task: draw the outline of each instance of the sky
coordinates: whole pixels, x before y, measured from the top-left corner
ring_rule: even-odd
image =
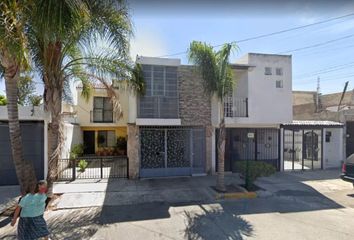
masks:
[[[134,60],[136,55],[158,57],[187,51],[190,42],[194,40],[202,41],[215,45],[244,39],[313,23],[354,13],[354,2],[346,0],[326,1],[309,1],[305,0],[289,1],[284,0],[262,1],[258,0],[240,1],[222,0],[216,1],[206,0],[182,0],[178,1],[166,0],[152,0],[148,1],[138,0],[128,0],[131,16],[134,27],[134,37],[131,41],[131,55]],[[349,90],[354,89],[354,15],[347,17],[317,25],[268,37],[238,43],[239,50],[231,56],[231,62],[235,62],[239,58],[248,52],[254,52],[275,54],[284,52],[292,55],[293,90],[301,90],[316,91],[318,76],[320,80],[321,93],[341,92],[346,81],[349,81]],[[188,64],[186,53],[170,56],[174,58],[180,58],[183,64]],[[0,94],[4,94],[4,81],[0,81]],[[37,90],[40,94],[43,90],[43,84],[37,83]],[[314,48],[313,45],[325,43],[330,42]],[[303,47],[307,49],[292,51]],[[39,78],[36,82],[40,82]]]

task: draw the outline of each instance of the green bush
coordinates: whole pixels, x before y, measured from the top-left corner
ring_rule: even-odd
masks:
[[[248,187],[251,185],[253,185],[254,181],[259,177],[264,177],[269,176],[275,173],[276,169],[273,165],[266,163],[258,161],[255,161],[251,160],[253,161],[248,161],[248,184],[245,185],[250,185],[245,187],[249,188]],[[237,161],[235,164],[235,170],[241,174],[246,178],[247,172],[247,161]]]
[[[82,159],[83,160],[80,160],[78,164],[79,170],[80,172],[84,172],[87,167],[88,163],[87,161]]]
[[[78,145],[74,145],[71,150],[70,153],[70,157],[71,159],[75,159],[82,156],[84,152],[84,148],[83,144],[76,144]]]

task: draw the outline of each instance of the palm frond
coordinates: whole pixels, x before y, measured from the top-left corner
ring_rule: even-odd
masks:
[[[217,76],[218,69],[216,56],[211,45],[197,41],[193,41],[190,45],[188,52],[188,57],[189,61],[193,63],[196,67],[199,72],[201,73],[203,82],[204,89],[206,93],[211,95],[215,93],[218,87],[217,82]]]
[[[214,51],[213,47],[209,44],[196,41],[193,41],[190,45],[188,52],[189,61],[195,64],[202,76],[204,89],[206,93],[211,95],[216,94],[218,98],[222,100],[224,97],[232,91],[234,84],[232,73],[229,60],[231,54],[233,50],[237,48],[236,44],[227,44],[223,45],[219,51]]]

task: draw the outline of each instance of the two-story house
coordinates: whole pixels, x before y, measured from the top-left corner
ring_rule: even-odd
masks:
[[[245,160],[263,161],[271,164],[280,171],[287,170],[309,170],[322,169],[339,166],[344,157],[343,136],[343,124],[330,121],[306,121],[293,120],[292,87],[292,60],[290,55],[283,55],[248,53],[233,66],[236,83],[234,91],[226,100],[224,105],[226,132],[225,161],[225,171],[235,171],[235,162]],[[215,100],[212,105],[213,125],[216,128],[219,122],[218,113],[220,106]]]
[[[230,171],[234,170],[234,165],[236,161],[249,160],[264,161],[274,165],[278,169],[280,169],[281,162],[280,145],[280,128],[282,123],[292,123],[292,99],[291,56],[266,54],[249,53],[232,65],[236,84],[231,95],[225,99],[224,107],[226,131],[225,162],[225,171]],[[213,126],[217,127],[219,123],[219,108],[222,106],[213,100]]]
[[[78,95],[77,105],[75,107],[77,118],[77,122],[80,126],[82,133],[82,141],[84,145],[84,154],[87,155],[113,154],[111,149],[116,147],[118,138],[122,138],[127,139],[127,128],[129,105],[128,93],[125,91],[116,90],[119,97],[121,108],[123,115],[118,118],[118,113],[114,110],[112,102],[108,96],[105,87],[102,85],[98,84],[93,87],[92,95],[87,99],[81,96],[81,92],[82,88],[79,86],[77,87]]]
[[[142,65],[146,89],[145,95],[135,97],[136,109],[129,109],[128,144],[128,151],[130,176],[150,177],[165,176],[174,176],[204,174],[211,172],[212,141],[211,120],[211,103],[209,97],[204,94],[201,77],[196,73],[194,66],[181,65],[179,59],[168,59],[144,57],[138,57],[136,62]]]

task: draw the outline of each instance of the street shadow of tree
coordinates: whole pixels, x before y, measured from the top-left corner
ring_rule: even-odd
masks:
[[[203,239],[206,240],[214,240],[216,239],[221,240],[225,239],[226,240],[240,240],[245,237],[249,237],[253,235],[253,228],[251,224],[247,221],[241,217],[231,212],[227,212],[222,209],[216,209],[206,210],[203,206],[199,205],[202,209],[204,213],[196,214],[185,212],[185,214],[187,219],[186,228],[184,235],[186,239],[191,240]]]
[[[68,210],[64,213],[63,211],[53,212],[47,220],[48,227],[51,233],[50,238],[54,240],[58,239],[68,239],[72,240],[79,239],[88,239],[94,235],[97,231],[99,227],[95,222],[100,213],[101,209],[99,208],[86,208],[84,209],[72,210]]]

